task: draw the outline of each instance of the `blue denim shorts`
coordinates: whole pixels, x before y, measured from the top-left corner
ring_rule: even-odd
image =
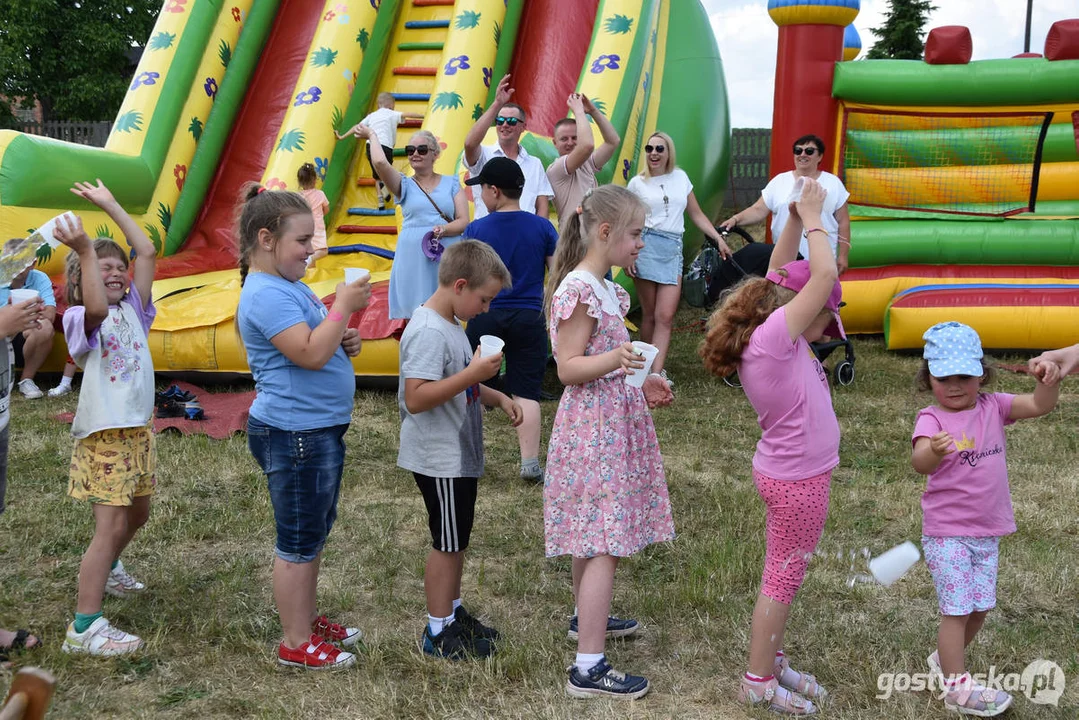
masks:
[[[265,424],[251,417],[247,428],[249,449],[267,477],[267,482],[275,519],[277,538],[275,548],[276,555],[287,562],[306,563],[313,561],[321,551],[335,520],[343,470],[345,448],[343,439],[349,424],[302,431],[286,431]]]
[[[659,284],[670,285],[678,285],[681,281],[683,270],[683,250],[682,235],[645,228],[642,234],[643,247],[640,251],[636,264],[636,274],[640,279],[649,280]]]

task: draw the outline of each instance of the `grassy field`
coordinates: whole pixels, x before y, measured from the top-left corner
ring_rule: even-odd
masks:
[[[141,599],[104,601],[107,618],[148,640],[148,650],[126,660],[71,657],[60,652],[65,625],[73,617],[78,564],[92,532],[91,512],[65,496],[70,430],[52,417],[75,406],[75,397],[29,401],[14,397],[7,513],[0,518],[0,626],[31,628],[44,637],[45,648],[17,660],[50,668],[59,680],[51,718],[436,718],[543,717],[715,718],[770,717],[765,711],[745,712],[733,699],[746,656],[749,617],[762,568],[764,511],[752,485],[749,466],[759,430],[743,394],[704,374],[694,353],[700,334],[690,328],[676,334],[669,369],[676,382],[677,404],[655,413],[679,537],[622,564],[615,588],[614,612],[642,620],[640,637],[608,647],[614,665],[651,678],[652,694],[635,703],[573,701],[562,690],[575,647],[564,635],[572,608],[567,560],[544,559],[541,489],[518,480],[515,436],[500,414],[491,414],[487,427],[488,460],[465,579],[465,602],[500,628],[507,641],[492,661],[449,663],[427,659],[416,648],[425,617],[421,577],[428,539],[422,502],[410,476],[395,467],[399,423],[394,394],[384,391],[357,392],[338,520],[324,555],[320,588],[321,610],[366,632],[358,667],[334,675],[277,670],[273,657],[280,631],[269,590],[273,518],[263,480],[240,435],[228,441],[166,435],[159,440],[159,484],[149,523],[124,554],[127,568],[150,587]],[[909,439],[915,412],[930,401],[912,390],[918,359],[886,353],[879,339],[857,340],[857,379],[833,394],[844,437],[822,547],[830,557],[815,558],[792,613],[786,648],[798,667],[815,673],[832,692],[827,718],[947,718],[942,704],[925,691],[876,700],[880,672],[924,672],[924,658],[934,647],[936,603],[931,578],[922,563],[892,588],[862,584],[848,588],[849,552],[866,547],[876,553],[919,535],[922,479],[909,468]],[[1018,672],[1038,657],[1061,665],[1070,684],[1059,707],[1039,706],[1019,696],[1010,718],[1076,718],[1079,705],[1079,564],[1078,401],[1068,386],[1054,414],[1009,429],[1011,480],[1019,531],[1003,543],[998,605],[969,654],[975,672]],[[1016,393],[1032,390],[1030,378],[1002,372],[995,387]],[[690,326],[701,313],[683,309],[677,322]],[[556,406],[545,402],[545,436]],[[552,370],[548,389],[559,389]]]

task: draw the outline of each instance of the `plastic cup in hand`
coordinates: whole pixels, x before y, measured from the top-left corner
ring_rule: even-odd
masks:
[[[638,388],[643,387],[645,380],[649,374],[655,358],[658,353],[658,348],[653,345],[639,341],[634,341],[632,344],[636,352],[641,355],[644,362],[644,367],[639,369],[634,369],[632,373],[625,376],[625,380],[626,384]]]
[[[360,280],[369,280],[371,275],[370,271],[365,268],[345,268],[344,272],[346,284],[351,284]]]
[[[27,288],[10,289],[10,302],[13,305],[25,302],[29,300],[36,300],[40,297],[40,293],[36,290]]]
[[[504,345],[504,340],[492,335],[484,335],[480,337],[480,357],[486,357],[497,354],[502,352]]]
[[[920,559],[920,554],[913,542],[907,541],[870,560],[868,564],[870,570],[877,582],[886,586],[890,585],[907,573],[912,566]]]
[[[787,205],[797,202],[801,199],[805,182],[805,177],[800,177],[796,179],[793,189],[787,199]]]

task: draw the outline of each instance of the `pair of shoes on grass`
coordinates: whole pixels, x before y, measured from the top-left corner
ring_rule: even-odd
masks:
[[[354,647],[362,637],[362,632],[357,628],[351,628],[332,622],[324,615],[320,615],[314,621],[310,638],[298,648],[290,648],[282,641],[278,648],[278,665],[314,670],[342,669],[355,665],[356,655],[335,646]]]
[[[491,657],[496,651],[496,641],[501,637],[497,630],[483,624],[473,616],[461,605],[454,611],[454,621],[444,626],[441,632],[433,636],[429,625],[425,627],[421,639],[421,649],[426,655],[453,660]]]
[[[569,676],[565,688],[568,696],[576,698],[609,697],[628,699],[643,697],[651,689],[648,681],[645,677],[626,674],[614,669],[604,656],[599,663],[588,670],[583,671],[575,665],[568,667]],[[628,637],[636,633],[640,626],[639,621],[608,616],[606,628],[606,638],[611,639]],[[578,616],[574,615],[570,618],[567,636],[571,639],[578,639]]]
[[[144,643],[139,637],[116,628],[104,617],[98,617],[83,633],[76,632],[74,622],[69,624],[62,648],[62,652],[88,654],[98,656],[108,656],[130,654],[140,649]],[[104,588],[105,593],[118,598],[129,598],[145,591],[145,585],[126,572],[122,562],[117,562],[117,566],[111,569]]]
[[[201,420],[205,419],[204,411],[195,394],[181,389],[175,384],[164,391],[157,392],[155,396],[155,404],[156,418],[184,418],[190,420]]]

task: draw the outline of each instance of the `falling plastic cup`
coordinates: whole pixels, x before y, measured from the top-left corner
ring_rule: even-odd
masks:
[[[480,357],[486,357],[491,356],[502,352],[504,345],[504,340],[492,335],[484,335],[480,337]]]
[[[626,384],[638,388],[642,387],[650,371],[658,352],[658,347],[641,341],[634,341],[632,344],[636,352],[643,357],[644,363],[644,367],[639,369],[634,369],[632,373],[625,376],[625,380]]]
[[[364,280],[369,280],[371,275],[370,271],[365,268],[345,268],[344,272],[346,284],[351,284],[357,281]]]
[[[36,300],[40,297],[40,293],[37,290],[28,288],[10,289],[10,303],[13,305],[25,302],[29,300]]]
[[[787,200],[787,205],[797,202],[801,199],[806,178],[802,177],[797,178],[790,194]]]
[[[907,541],[870,560],[868,566],[875,579],[882,585],[889,586],[906,574],[920,558],[920,554],[913,542]]]

